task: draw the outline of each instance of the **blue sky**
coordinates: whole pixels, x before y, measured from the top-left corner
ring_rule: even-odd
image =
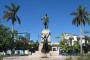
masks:
[[[7,9],[3,6],[8,5],[9,5],[9,7],[12,2],[16,4],[16,5],[20,5],[21,6],[19,11],[18,12],[18,16],[20,17],[21,21],[21,25],[17,25],[19,24],[16,22],[14,28],[19,32],[26,32],[30,33],[31,37],[31,39],[35,40],[33,41],[39,40],[40,42],[41,38],[37,36],[40,35],[41,35],[41,31],[42,31],[44,27],[43,23],[44,22],[40,19],[47,13],[50,20],[49,27],[49,28],[51,32],[51,40],[54,42],[61,40],[59,39],[55,39],[55,35],[56,37],[57,35],[61,37],[61,34],[64,33],[68,33],[75,34],[79,35],[79,29],[80,31],[79,27],[74,26],[72,25],[72,21],[74,17],[75,16],[71,16],[70,13],[74,11],[76,11],[77,7],[80,5],[84,6],[86,5],[89,7],[86,9],[90,14],[90,0],[0,0],[0,19],[2,20],[3,15],[3,11]],[[12,24],[11,26],[11,21],[7,22],[3,21],[1,22],[6,26],[10,27],[11,29]],[[82,29],[85,30],[89,30],[90,28],[90,26],[86,26]]]

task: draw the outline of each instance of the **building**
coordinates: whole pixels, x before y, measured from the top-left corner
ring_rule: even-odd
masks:
[[[80,36],[71,34],[69,33],[63,33],[62,36],[62,40],[65,40],[63,39],[67,40],[71,40],[72,42],[71,41],[72,45],[73,45],[75,41],[79,41],[80,44]],[[85,43],[85,36],[82,36],[82,44]]]

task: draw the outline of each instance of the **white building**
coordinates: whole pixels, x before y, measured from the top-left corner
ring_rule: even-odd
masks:
[[[73,35],[69,33],[63,33],[62,36],[62,41],[63,39],[70,40],[71,38],[72,42],[72,46],[73,45],[75,41],[79,41],[80,44],[80,36],[76,35]],[[82,36],[82,43],[85,43],[85,36]]]

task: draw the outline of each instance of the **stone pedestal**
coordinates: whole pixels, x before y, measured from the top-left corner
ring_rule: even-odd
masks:
[[[42,33],[41,34],[41,38],[42,36],[41,41],[43,44],[44,40],[45,39],[43,39],[45,35],[49,37],[47,39],[49,44],[50,42],[51,44],[51,33],[49,29],[43,29]]]

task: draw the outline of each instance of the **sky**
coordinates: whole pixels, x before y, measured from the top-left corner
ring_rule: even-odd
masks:
[[[56,42],[60,40],[62,38],[56,39],[55,36],[60,36],[61,38],[62,33],[69,33],[77,35],[81,34],[80,33],[80,28],[72,25],[72,21],[75,16],[69,15],[73,12],[76,11],[79,5],[86,6],[87,6],[86,12],[87,10],[90,14],[90,0],[0,0],[0,19],[3,25],[7,26],[11,28],[12,24],[11,25],[11,21],[6,22],[2,19],[4,15],[3,12],[4,11],[7,9],[4,7],[5,5],[12,6],[9,4],[14,3],[16,5],[20,5],[20,8],[17,14],[20,17],[21,23],[20,25],[16,22],[14,26],[14,29],[21,33],[22,32],[26,32],[30,33],[30,38],[35,41],[39,40],[40,42],[41,40],[41,36],[40,38],[41,33],[44,28],[43,21],[41,19],[46,15],[44,14],[48,14],[49,20],[50,21],[49,25],[49,29],[51,32],[51,40],[52,42]],[[83,27],[83,30],[90,30],[90,26],[86,25],[87,26]]]

